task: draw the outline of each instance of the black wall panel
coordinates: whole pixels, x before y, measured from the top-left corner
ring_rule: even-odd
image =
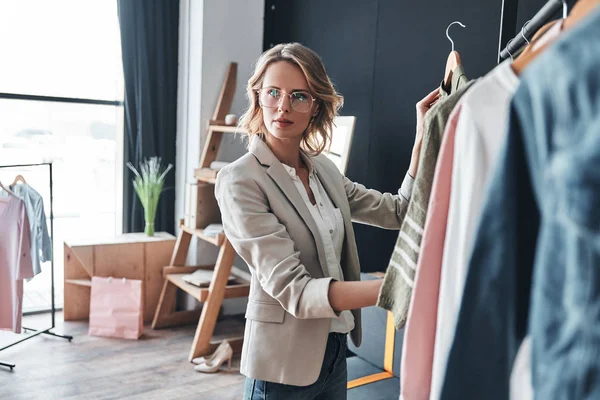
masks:
[[[443,77],[447,57],[452,45],[446,37],[445,31],[450,22],[457,20],[465,24],[466,28],[455,25],[450,29],[450,33],[460,54],[468,76],[472,78],[481,76],[496,66],[497,42],[499,24],[488,21],[499,21],[500,1],[436,0],[424,2],[405,2],[381,1],[379,9],[372,120],[370,132],[370,145],[367,183],[370,187],[393,192],[398,188],[408,167],[415,134],[415,103],[439,85]],[[361,264],[368,269],[381,270],[385,268],[398,233],[367,227],[370,232],[366,237],[369,243],[361,243]],[[350,163],[358,156],[353,153]]]
[[[272,1],[266,0],[264,47],[268,48],[273,44],[289,42],[300,42],[317,52],[322,58],[328,73],[337,88],[345,98],[342,115],[356,115],[357,121],[351,154],[365,154],[365,158],[355,157],[349,164],[347,174],[357,181],[364,182],[367,178],[367,164],[366,153],[369,146],[369,129],[371,118],[371,103],[374,71],[378,1],[350,0],[306,0],[298,1],[280,0]]]
[[[381,191],[396,192],[408,167],[415,133],[415,103],[440,84],[451,45],[445,35],[446,26],[457,19],[467,27],[452,26],[450,33],[460,54],[468,76],[474,78],[483,76],[496,66],[502,0],[439,0],[417,1],[371,0],[265,0],[265,15],[264,49],[278,43],[295,41],[303,43],[321,55],[330,76],[346,100],[341,115],[355,115],[357,121],[347,174],[349,178]],[[385,270],[398,233],[355,224],[361,264],[364,272]],[[519,0],[517,24],[519,28],[544,4],[545,0]]]

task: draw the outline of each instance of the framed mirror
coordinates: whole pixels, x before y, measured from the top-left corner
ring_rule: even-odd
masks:
[[[330,148],[325,150],[323,153],[334,162],[342,174],[345,175],[347,167],[355,125],[356,117],[352,116],[339,116],[335,118],[332,135],[332,142]]]

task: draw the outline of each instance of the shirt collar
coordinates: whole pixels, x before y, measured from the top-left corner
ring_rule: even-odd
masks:
[[[444,82],[442,81],[440,85],[440,95],[442,98],[450,95],[459,89],[467,80],[464,68],[462,64],[460,64],[452,71],[452,80],[449,88],[444,88]]]
[[[304,151],[300,150],[300,155],[305,164],[308,168],[309,176],[313,176],[314,172],[314,167],[312,162],[309,157]],[[286,171],[292,178],[296,178],[297,176],[296,169],[284,163],[282,163],[282,165]]]

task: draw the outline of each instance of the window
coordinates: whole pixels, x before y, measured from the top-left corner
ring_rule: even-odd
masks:
[[[122,231],[123,127],[123,76],[121,60],[120,35],[116,1],[98,0],[20,0],[0,3],[0,52],[2,59],[0,66],[0,165],[52,162],[54,175],[54,248],[56,303],[62,305],[63,263],[63,242],[70,238],[111,236]],[[44,263],[41,274],[25,284],[24,312],[50,308],[50,265]],[[10,184],[17,173],[21,173],[44,196],[46,212],[49,218],[49,197],[47,169],[38,167],[0,169],[0,181]]]
[[[109,100],[123,100],[121,52],[120,47],[120,33],[117,12],[117,2],[113,0],[54,0],[50,1],[38,0],[20,0],[0,2],[0,52],[2,59],[0,66],[0,92],[61,97]]]

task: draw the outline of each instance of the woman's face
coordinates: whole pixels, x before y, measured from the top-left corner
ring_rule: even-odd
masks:
[[[285,61],[278,61],[269,65],[265,73],[261,90],[259,94],[259,101],[261,105],[264,123],[270,134],[279,139],[295,139],[300,140],[312,117],[316,114],[317,107],[309,92],[307,81],[301,69],[295,64]],[[293,93],[292,99],[288,96]]]

